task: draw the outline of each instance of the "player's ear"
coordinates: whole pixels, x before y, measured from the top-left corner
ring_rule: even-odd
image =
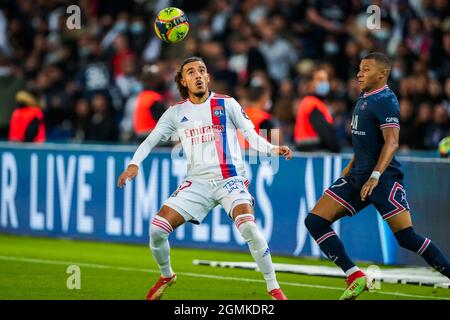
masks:
[[[384,78],[388,78],[390,71],[390,69],[388,68],[383,68],[382,71],[382,77],[380,77],[380,79],[386,77]]]
[[[186,81],[182,78],[180,79],[180,83],[183,87],[187,87],[187,85]]]

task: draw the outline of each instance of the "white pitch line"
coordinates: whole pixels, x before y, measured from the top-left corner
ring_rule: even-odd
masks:
[[[160,273],[160,271],[155,269],[151,269],[128,267],[87,263],[69,261],[47,260],[23,257],[1,256],[0,254],[0,260],[9,261],[16,261],[40,264],[65,265],[76,265],[83,267],[101,269],[105,269],[136,272],[153,273]],[[231,281],[235,281],[259,283],[265,283],[264,280],[235,277],[214,275],[206,274],[199,274],[187,272],[177,272],[178,275],[192,277],[214,279]],[[450,298],[443,297],[427,296],[400,293],[377,291],[375,293],[384,295],[399,296],[414,298],[425,299],[450,300]],[[287,282],[278,282],[282,285],[298,287],[304,287],[318,289],[333,290],[342,291],[344,288],[338,287],[306,284]]]

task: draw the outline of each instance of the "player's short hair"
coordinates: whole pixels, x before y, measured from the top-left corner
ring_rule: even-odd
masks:
[[[174,80],[177,86],[177,88],[182,99],[186,99],[189,97],[188,93],[188,89],[181,84],[182,75],[183,67],[187,64],[193,62],[199,61],[205,63],[203,59],[200,57],[196,56],[192,56],[184,60],[181,64],[179,69],[176,73]]]
[[[389,58],[386,54],[379,52],[373,52],[371,53],[370,53],[363,58],[363,60],[371,59],[382,65],[386,68],[390,70],[391,70],[391,62]]]

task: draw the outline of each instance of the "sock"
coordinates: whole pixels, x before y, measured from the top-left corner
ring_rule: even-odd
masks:
[[[168,238],[170,234],[173,230],[169,222],[165,219],[159,216],[155,216],[151,224],[150,229],[150,248],[152,252],[154,258],[159,267],[162,277],[171,277],[173,273],[170,262],[170,247],[169,243]]]
[[[359,270],[353,262],[347,255],[344,247],[340,239],[331,227],[331,222],[313,213],[309,213],[305,220],[305,225],[323,252],[337,265],[346,273],[352,273]]]
[[[267,242],[258,230],[254,220],[254,216],[251,214],[241,214],[235,219],[235,223],[242,236],[248,244],[252,256],[257,264],[259,269],[262,273],[267,285],[267,289],[269,292],[280,287],[277,281],[270,253]]]
[[[432,243],[430,239],[424,237],[418,234],[414,231],[413,227],[410,227],[394,233],[394,234],[400,246],[411,251],[415,252],[419,255],[431,266],[445,276],[450,279],[450,263],[449,261],[437,246]]]

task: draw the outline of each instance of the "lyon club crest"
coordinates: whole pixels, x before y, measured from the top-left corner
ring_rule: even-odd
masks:
[[[214,106],[212,112],[213,110],[213,115],[216,117],[222,117],[224,114],[224,107],[222,106]]]

